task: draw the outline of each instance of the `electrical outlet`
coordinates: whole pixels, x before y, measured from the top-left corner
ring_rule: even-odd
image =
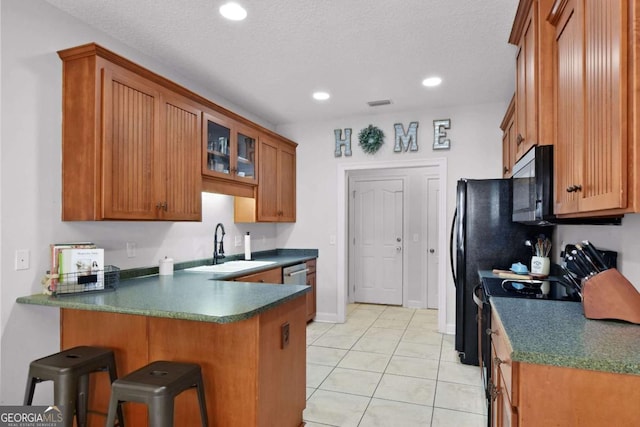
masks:
[[[15,255],[15,270],[25,270],[29,269],[30,253],[28,249],[24,249],[20,250],[16,250]]]
[[[243,241],[242,236],[238,235],[236,236],[235,237],[235,247],[239,247],[242,246]]]
[[[281,325],[281,349],[282,349],[286,348],[289,344],[290,338],[290,327],[288,322],[287,322]]]
[[[137,251],[137,244],[134,242],[126,242],[126,248],[127,256],[128,258],[132,258],[136,257]]]

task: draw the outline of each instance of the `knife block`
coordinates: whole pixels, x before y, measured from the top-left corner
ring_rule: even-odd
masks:
[[[583,298],[583,307],[585,317],[589,319],[613,319],[622,320],[637,324],[640,324],[640,294],[630,282],[615,268],[611,268],[600,273],[585,281],[582,292]]]

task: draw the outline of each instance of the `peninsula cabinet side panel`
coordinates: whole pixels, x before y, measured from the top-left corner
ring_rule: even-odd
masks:
[[[259,411],[258,426],[263,427],[277,426],[282,427],[296,427],[302,425],[302,417],[306,402],[306,297],[304,295],[279,306],[260,315],[259,380]],[[288,328],[288,333],[282,330]]]
[[[167,360],[199,363],[202,370],[209,423],[213,426],[255,426],[257,414],[257,369],[259,321],[257,315],[247,320],[225,324],[149,317],[149,352],[150,360]],[[201,426],[195,389],[182,393],[176,400],[174,419],[176,426],[190,427]]]
[[[61,332],[60,341],[62,350],[78,346],[98,346],[112,349],[114,352],[118,376],[122,377],[148,363],[147,332],[147,319],[143,316],[130,315],[91,311],[68,309],[60,309]],[[104,426],[110,397],[110,385],[108,373],[97,373],[90,375],[88,426]],[[127,425],[143,426],[147,425],[147,412],[144,406],[137,404],[126,404],[123,408]]]
[[[618,374],[533,364],[520,364],[520,380],[519,384],[521,397],[518,407],[518,426],[569,426],[592,427],[627,426],[637,425],[640,418],[640,376],[636,375]]]

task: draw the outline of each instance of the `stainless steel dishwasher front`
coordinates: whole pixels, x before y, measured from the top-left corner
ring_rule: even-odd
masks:
[[[306,274],[308,270],[305,263],[301,263],[287,267],[283,269],[283,284],[289,284],[306,285]]]

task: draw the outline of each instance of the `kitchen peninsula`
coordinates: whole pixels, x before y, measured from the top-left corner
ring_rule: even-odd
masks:
[[[283,285],[213,280],[211,274],[178,271],[172,276],[149,276],[122,281],[114,292],[91,293],[60,297],[37,295],[17,298],[19,303],[59,307],[61,311],[60,332],[61,349],[65,349],[80,345],[103,346],[114,349],[119,376],[124,375],[154,360],[190,361],[200,364],[204,377],[208,414],[211,425],[230,426],[300,426],[305,405],[306,357],[306,294],[311,288],[300,285]],[[104,425],[110,387],[105,374],[92,375],[90,394],[90,426]],[[188,391],[176,397],[175,418],[181,426],[198,426],[200,422],[194,391]],[[127,425],[147,426],[146,407],[128,402],[124,407]]]

